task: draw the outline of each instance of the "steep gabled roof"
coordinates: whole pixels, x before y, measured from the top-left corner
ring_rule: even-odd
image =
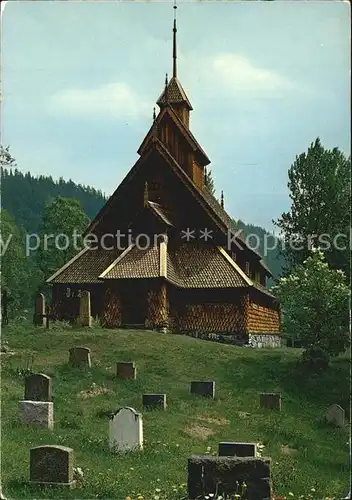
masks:
[[[190,130],[184,125],[182,121],[174,110],[171,105],[170,105],[163,108],[156,118],[155,122],[150,128],[148,132],[137,151],[138,154],[141,155],[145,152],[153,139],[153,127],[158,127],[161,122],[163,118],[166,114],[171,118],[193,150],[194,151],[201,155],[203,161],[202,162],[204,166],[208,165],[211,162],[204,150],[200,145]]]
[[[238,232],[235,223],[212,195],[205,189],[201,190],[192,181],[161,142],[157,140],[155,146],[162,150],[163,154],[174,164],[175,170],[184,181],[187,186],[193,193],[211,217],[216,221],[218,226],[226,233],[229,231],[234,235]],[[263,263],[261,259],[261,255],[255,250],[248,246],[239,234],[235,238],[237,246],[242,250],[245,247],[259,259],[259,262],[267,271],[271,275],[270,271]]]
[[[147,160],[154,152],[161,155],[177,176],[202,206],[207,214],[214,221],[221,231],[226,234],[229,230],[235,234],[237,230],[233,221],[214,198],[206,190],[202,190],[197,187],[177,162],[160,140],[155,139],[151,146],[135,164],[129,172],[103,208],[92,222],[86,233],[93,231],[96,226],[119,194]],[[245,244],[241,237],[236,237],[238,247],[242,250]],[[260,255],[249,247],[247,247],[249,251],[256,255],[257,260]]]
[[[189,110],[193,110],[192,106],[180,82],[177,78],[173,76],[169,82],[166,89],[162,93],[157,101],[158,107],[162,107],[166,104],[186,104]]]

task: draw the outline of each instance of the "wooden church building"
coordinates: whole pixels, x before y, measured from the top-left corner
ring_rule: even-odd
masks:
[[[173,30],[173,73],[157,102],[159,109],[157,116],[154,109],[153,123],[138,150],[139,158],[108,201],[91,223],[86,232],[94,242],[79,253],[46,281],[52,284],[52,312],[60,319],[73,320],[78,314],[80,290],[90,291],[92,315],[98,318],[103,326],[114,328],[129,326],[183,333],[233,343],[251,341],[256,344],[277,346],[280,341],[280,311],[276,298],[266,289],[266,280],[270,273],[259,254],[250,248],[240,236],[236,236],[236,226],[223,207],[210,193],[206,186],[206,168],[211,161],[190,130],[190,118],[192,106],[177,76],[176,41],[176,18]]]

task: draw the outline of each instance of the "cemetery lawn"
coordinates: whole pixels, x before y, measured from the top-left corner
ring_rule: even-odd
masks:
[[[198,340],[185,336],[143,331],[63,328],[55,325],[49,331],[21,322],[14,322],[2,330],[2,341],[7,341],[12,354],[1,354],[2,376],[1,480],[4,496],[13,499],[68,498],[125,500],[129,494],[134,500],[139,493],[147,500],[173,500],[186,498],[187,459],[192,454],[216,453],[219,441],[262,442],[265,446],[263,454],[272,458],[273,489],[277,494],[286,495],[292,491],[296,497],[315,488],[319,499],[329,495],[340,498],[347,494],[349,482],[349,466],[348,429],[334,428],[326,423],[324,417],[328,406],[334,402],[349,410],[349,359],[347,354],[334,359],[327,372],[320,376],[303,375],[297,363],[302,350],[285,348],[254,350]],[[74,449],[75,463],[84,473],[84,483],[72,491],[44,490],[29,485],[29,448],[43,444],[60,444]],[[18,403],[24,394],[24,375],[27,369],[49,375],[53,378],[54,430],[25,428],[17,420]],[[121,406],[130,406],[143,413],[144,433],[144,452],[122,456],[111,454],[108,445],[108,414]],[[75,345],[91,348],[92,367],[89,371],[68,367],[68,350]],[[189,393],[190,381],[203,379],[216,381],[216,400],[208,400],[191,397]],[[167,410],[142,410],[141,394],[151,392],[167,394]],[[121,381],[114,376],[116,361],[133,360],[137,366],[137,380]],[[282,392],[282,411],[260,409],[259,392]]]

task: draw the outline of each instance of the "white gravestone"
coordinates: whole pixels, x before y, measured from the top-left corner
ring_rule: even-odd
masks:
[[[49,429],[53,429],[54,425],[53,406],[53,402],[44,402],[23,400],[19,402],[19,418],[22,423],[26,425],[31,425],[40,427],[44,427]]]
[[[135,451],[143,449],[143,426],[142,415],[138,413],[132,408],[128,407],[124,407],[117,411],[111,418],[109,422],[109,445],[111,450],[117,452]]]

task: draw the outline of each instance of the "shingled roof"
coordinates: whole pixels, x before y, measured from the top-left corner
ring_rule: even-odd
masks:
[[[158,278],[162,276],[175,286],[182,288],[226,288],[249,287],[252,283],[221,248],[208,245],[187,243],[181,245],[176,248],[167,250],[165,267],[162,266],[160,245],[150,247],[146,249],[139,249],[136,245],[132,245],[121,254],[105,271],[100,274],[99,278],[105,280],[148,278]]]
[[[173,250],[168,250],[167,261],[167,279],[172,283],[179,287],[186,288],[229,288],[248,287],[249,284],[231,262],[229,258],[226,258],[219,248],[207,245],[197,244],[184,244]]]
[[[173,226],[173,221],[172,223],[171,217],[168,211],[158,203],[150,201],[148,201],[148,205],[153,212],[153,213],[157,215],[158,218],[162,220],[165,224],[169,226]]]
[[[62,283],[66,284],[83,283],[98,283],[102,281],[98,277],[117,257],[121,252],[121,250],[106,250],[99,248],[85,248],[47,280],[48,283]]]
[[[172,77],[167,86],[162,93],[156,103],[161,107],[166,104],[177,104],[186,103],[189,110],[193,110],[192,106],[180,82],[176,77]]]
[[[132,245],[122,253],[99,277],[106,280],[115,279],[123,279],[146,278],[155,278],[160,276],[159,257],[159,246],[151,246],[146,249],[139,249],[136,245]]]

